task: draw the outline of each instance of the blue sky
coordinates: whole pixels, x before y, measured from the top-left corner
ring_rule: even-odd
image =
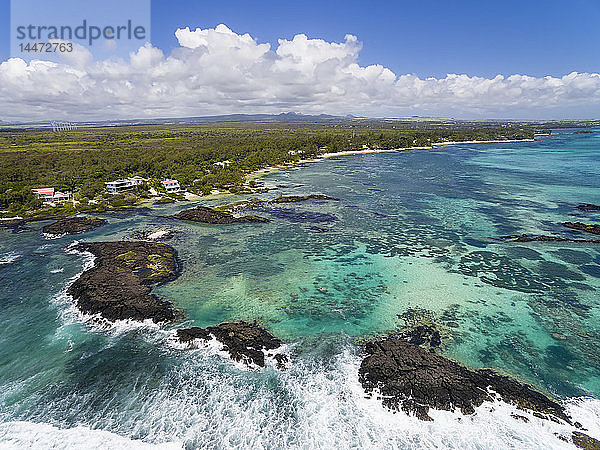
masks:
[[[414,73],[422,77],[439,77],[449,73],[455,73],[491,77],[497,74],[509,75],[515,73],[537,76],[551,75],[560,76],[572,71],[587,72],[600,72],[600,0],[505,0],[496,2],[476,0],[434,1],[352,1],[334,2],[307,0],[300,2],[262,1],[214,1],[152,0],[152,43],[167,52],[177,45],[173,32],[183,26],[210,28],[222,22],[238,33],[249,33],[260,42],[276,43],[278,38],[291,38],[298,33],[306,33],[309,37],[341,42],[347,33],[355,34],[364,45],[359,58],[360,65],[382,64],[398,74]],[[9,54],[9,0],[0,0],[0,59],[5,60]]]
[[[340,42],[347,32],[356,35],[363,44],[360,60],[361,65],[380,63],[398,74],[415,73],[421,76],[442,76],[448,73],[463,73],[487,77],[499,74],[526,73],[533,76],[561,75],[574,71],[596,72],[600,70],[600,0],[513,0],[491,1],[482,0],[374,1],[339,1],[335,2],[308,0],[299,2],[263,1],[194,2],[179,0],[154,0],[152,13],[153,41],[163,49],[177,45],[169,30],[183,26],[207,28],[223,22],[238,33],[249,33],[261,42],[276,42],[279,37],[292,38],[294,34],[305,33],[310,37]]]
[[[600,0],[506,0],[493,2],[481,0],[361,1],[230,1],[138,0],[135,8],[131,0],[104,0],[100,3],[71,0],[14,0],[22,7],[41,1],[41,7],[25,7],[38,12],[66,1],[76,5],[70,14],[52,13],[52,23],[57,20],[76,23],[89,15],[101,27],[123,19],[141,20],[151,1],[151,46],[105,40],[87,49],[76,46],[74,52],[55,55],[57,64],[9,59],[10,0],[0,0],[0,120],[62,119],[67,120],[197,116],[238,113],[271,113],[290,112],[381,117],[429,116],[467,118],[526,118],[535,119],[600,118]],[[104,61],[105,56],[123,56]],[[82,17],[83,4],[89,6]],[[30,58],[49,58],[34,54]]]

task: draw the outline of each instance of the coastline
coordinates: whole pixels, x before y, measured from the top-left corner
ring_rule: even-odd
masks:
[[[477,246],[458,247],[465,237],[476,235],[486,223],[543,218],[556,221],[567,209],[554,210],[552,189],[516,216],[502,215],[492,206],[501,188],[509,211],[514,192],[521,192],[513,176],[500,177],[485,198],[479,191],[478,181],[523,153],[537,153],[540,160],[547,157],[536,150],[553,141],[533,144],[488,144],[478,151],[476,146],[442,147],[427,151],[325,161],[319,165],[286,165],[263,181],[266,186],[287,185],[256,196],[267,200],[282,194],[340,193],[341,203],[312,202],[280,206],[300,211],[339,212],[339,232],[321,234],[281,220],[275,232],[238,228],[221,231],[190,225],[171,243],[186,255],[186,275],[156,294],[183,303],[191,318],[179,325],[162,328],[153,323],[118,321],[110,326],[78,311],[69,298],[50,298],[50,310],[35,313],[47,300],[23,302],[16,309],[5,308],[11,323],[5,353],[36,368],[57,360],[59,370],[37,384],[39,391],[28,391],[26,366],[22,371],[24,395],[35,395],[48,401],[32,414],[58,417],[61,427],[73,426],[58,408],[71,407],[78,423],[97,427],[103,423],[123,423],[115,431],[151,442],[181,439],[183,447],[205,442],[229,443],[220,437],[238,435],[258,446],[276,442],[293,442],[299,434],[320,447],[334,446],[345,439],[353,446],[384,446],[391,442],[401,446],[563,447],[570,445],[573,427],[541,418],[506,402],[485,402],[471,415],[428,407],[432,423],[381,404],[395,398],[386,390],[367,395],[361,380],[374,384],[379,378],[359,378],[367,344],[351,337],[353,333],[398,323],[402,330],[412,325],[438,325],[444,339],[440,353],[470,368],[500,367],[502,376],[517,372],[518,378],[554,399],[598,439],[600,401],[573,391],[571,381],[587,388],[593,370],[577,372],[588,365],[578,346],[593,344],[588,326],[569,334],[569,316],[582,309],[574,302],[559,304],[554,311],[543,307],[541,297],[517,291],[530,280],[547,280],[542,263],[557,253],[530,246],[542,255],[543,261],[517,257],[536,255],[522,248],[512,251],[501,245],[488,245],[486,254]],[[264,325],[287,339],[292,359],[287,372],[276,372],[269,359],[265,370],[235,362],[216,339],[185,344],[176,340],[179,327],[209,327],[223,320],[250,318],[253,312],[264,313]],[[8,282],[6,298],[34,297],[38,278],[55,291],[80,267],[79,256],[56,257],[63,245],[55,241],[29,258],[26,247],[37,249],[36,235],[20,234],[6,238],[22,254],[20,263],[3,269],[8,276],[23,269],[23,279],[38,272],[22,289]],[[132,210],[115,216],[111,231],[126,239],[138,239],[130,229],[145,231],[165,222],[154,217],[189,206],[184,201],[137,213]],[[521,278],[513,289],[483,282],[481,276],[466,277],[429,256],[450,249],[448,261],[480,261],[486,280],[499,281],[508,270]],[[457,190],[478,203],[443,203],[446,186],[424,182],[441,173],[444,179],[470,180]],[[36,342],[35,333],[24,333],[31,317],[56,322],[29,361],[23,356]],[[65,389],[60,368],[66,365],[84,373],[97,370],[84,390],[79,383]],[[438,227],[439,207],[451,213],[462,208],[482,211],[476,222],[452,216]],[[386,256],[389,248],[418,248],[423,241],[428,245],[415,256]],[[564,369],[557,346],[575,355],[573,372]],[[478,164],[450,164],[459,153],[478,155]],[[372,192],[358,184],[383,167]],[[258,270],[274,273],[275,264],[286,264],[280,276],[257,277]],[[282,253],[292,236],[294,247],[311,250],[304,254]],[[589,291],[564,289],[583,305]],[[334,172],[353,179],[341,183],[321,177]],[[376,354],[361,373],[377,375]],[[577,269],[578,260],[563,263],[560,275]],[[325,246],[338,261],[318,261]],[[389,213],[407,197],[400,214],[372,215],[373,211]],[[437,206],[423,209],[421,200],[431,192],[440,197],[426,199]],[[422,236],[421,223],[432,223],[435,234]],[[548,393],[546,379],[561,387],[565,378],[567,387]],[[196,204],[226,203],[241,197],[225,197]],[[498,255],[509,254],[514,260],[496,267]],[[232,263],[232,245],[247,251]],[[398,237],[375,247],[379,237],[396,233]],[[536,351],[535,342],[551,347],[547,354]],[[368,253],[363,241],[372,243],[378,254]],[[417,383],[428,379],[411,369]],[[489,171],[481,166],[501,157]],[[209,272],[206,262],[224,266]],[[209,416],[219,428],[205,426]],[[346,206],[358,205],[360,216]],[[403,172],[418,183],[406,183]],[[549,157],[561,160],[562,153],[551,153]],[[559,180],[567,189],[575,183]],[[65,270],[50,276],[49,269]],[[212,245],[209,235],[221,241]],[[404,348],[392,347],[402,356]],[[435,390],[418,389],[428,395]],[[556,320],[546,319],[555,311]]]
[[[432,143],[428,146],[410,147],[391,149],[374,149],[352,150],[337,152],[331,152],[322,154],[314,158],[302,159],[292,163],[270,166],[248,173],[245,178],[245,186],[248,186],[248,182],[252,180],[258,179],[266,175],[279,171],[295,167],[302,164],[317,162],[323,159],[341,156],[359,155],[377,153],[387,153],[416,150],[425,150],[432,149],[439,146],[450,145],[477,144],[496,143],[535,142],[533,137],[528,139],[487,140],[485,141],[447,141]],[[213,194],[209,197],[215,197],[223,195],[232,195],[228,193]],[[199,197],[203,200],[209,196]]]
[[[527,139],[516,139],[498,140],[476,141],[446,141],[438,143],[431,143],[432,148],[436,146],[447,145],[475,144],[482,143],[503,143],[526,142],[534,142],[536,138],[531,138]]]
[[[491,140],[481,141],[447,141],[432,143],[428,146],[420,146],[390,149],[367,149],[325,153],[313,158],[301,159],[297,161],[271,166],[264,167],[248,173],[245,176],[244,187],[251,190],[250,181],[259,179],[272,173],[296,167],[303,164],[317,162],[327,158],[378,153],[389,153],[416,150],[427,150],[446,145],[478,144],[497,143],[534,142],[535,138],[525,139]],[[198,201],[222,199],[227,196],[234,196],[239,195],[228,192],[218,192],[203,196],[199,196],[191,193],[185,198],[184,202],[191,203],[197,203]],[[130,205],[115,209],[123,210],[134,208],[146,207],[151,208],[162,203],[152,199],[145,199],[134,205]],[[6,218],[2,218],[3,221],[9,220],[22,219],[19,217],[10,217]],[[31,221],[44,220],[37,218],[27,218]],[[77,212],[72,215],[82,214],[86,212]],[[90,211],[87,213],[98,213],[95,211]]]

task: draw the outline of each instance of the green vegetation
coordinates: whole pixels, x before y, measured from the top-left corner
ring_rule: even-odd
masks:
[[[429,145],[433,142],[471,140],[520,139],[533,137],[534,128],[529,126],[493,123],[393,122],[334,122],[319,123],[246,123],[171,125],[154,125],[87,128],[56,134],[46,129],[0,130],[0,208],[4,215],[29,214],[40,209],[41,204],[31,193],[31,188],[48,187],[74,192],[79,203],[76,207],[71,203],[55,208],[44,207],[44,213],[59,213],[69,209],[86,211],[132,205],[140,198],[148,198],[149,188],[162,189],[158,180],[167,177],[177,179],[183,188],[200,195],[209,193],[214,189],[227,190],[233,193],[246,192],[244,185],[246,173],[268,166],[293,162],[317,156],[321,153],[362,149],[366,147],[386,149]],[[104,192],[104,182],[133,175],[152,179],[149,183],[138,187],[133,194],[110,196]],[[174,200],[182,199],[182,195],[171,195]],[[214,163],[231,161],[223,166]]]

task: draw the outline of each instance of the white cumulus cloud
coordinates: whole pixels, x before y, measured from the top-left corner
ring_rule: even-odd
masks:
[[[588,117],[600,111],[600,74],[572,72],[561,77],[516,75],[487,78],[450,73],[443,78],[420,78],[411,74],[398,75],[382,65],[360,66],[357,61],[362,47],[356,36],[348,35],[339,43],[309,38],[301,33],[290,40],[280,39],[275,49],[268,43],[259,43],[249,34],[237,34],[225,25],[219,25],[213,29],[178,29],[175,33],[180,46],[168,55],[147,43],[126,60],[95,61],[86,49],[78,48],[59,63],[38,60],[28,63],[16,57],[0,63],[0,120],[83,120],[194,116],[235,113],[275,113],[291,111],[307,113],[351,114],[365,116],[441,115],[470,118],[487,117]]]

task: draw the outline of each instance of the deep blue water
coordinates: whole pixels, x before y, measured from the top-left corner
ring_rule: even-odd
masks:
[[[114,447],[167,443],[185,447],[416,448],[428,447],[493,448],[559,448],[567,445],[554,435],[567,429],[532,418],[528,425],[510,418],[508,406],[482,409],[469,419],[442,412],[432,425],[382,410],[377,400],[365,400],[356,377],[361,354],[356,339],[382,334],[415,323],[434,323],[443,332],[443,353],[473,367],[491,367],[529,382],[562,401],[598,438],[600,417],[600,245],[567,243],[511,243],[499,237],[525,233],[581,238],[585,235],[561,226],[564,221],[600,222],[600,213],[578,211],[578,203],[600,203],[600,134],[574,135],[572,130],[560,130],[535,142],[443,146],[437,149],[335,157],[264,177],[273,190],[262,195],[324,193],[339,200],[286,204],[252,212],[272,219],[271,223],[213,226],[176,222],[160,217],[191,206],[180,204],[106,214],[109,224],[84,235],[47,240],[40,231],[44,223],[34,223],[19,232],[0,231],[0,442],[6,445],[97,445],[108,442]],[[170,343],[171,330],[125,324],[101,331],[78,315],[63,291],[89,258],[65,250],[73,241],[131,239],[137,230],[174,230],[170,244],[178,250],[183,266],[181,277],[155,291],[176,304],[189,317],[185,323],[204,326],[234,319],[258,320],[287,342],[294,357],[290,371],[248,371],[233,364],[215,349],[181,350]],[[239,199],[233,197],[208,202],[212,204]]]

